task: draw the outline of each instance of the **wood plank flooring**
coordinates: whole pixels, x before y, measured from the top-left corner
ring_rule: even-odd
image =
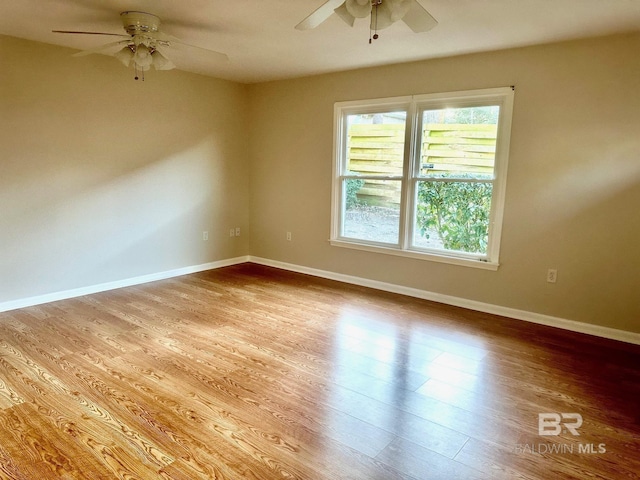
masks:
[[[0,479],[414,479],[640,479],[640,347],[250,264],[226,268],[0,314]],[[565,427],[556,435],[539,435],[539,413],[577,413],[584,419],[575,436]]]

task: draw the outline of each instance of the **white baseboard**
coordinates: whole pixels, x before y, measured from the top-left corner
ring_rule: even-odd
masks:
[[[240,257],[202,264],[151,274],[110,282],[74,289],[46,294],[22,299],[0,303],[0,312],[8,311],[81,296],[91,294],[157,281],[184,275],[248,262],[249,256]]]
[[[243,256],[234,258],[192,266],[111,282],[0,303],[0,312],[4,312],[105,291],[157,281],[203,271],[249,262],[352,284],[423,299],[530,322],[633,344],[640,345],[640,333],[630,332],[541,314],[497,305],[490,304],[369,279],[353,276],[252,256]]]
[[[547,315],[456,297],[369,279],[341,274],[258,257],[250,256],[249,261],[259,264],[333,280],[428,300],[478,311],[563,329],[633,344],[640,345],[640,333],[630,332],[622,330],[555,317]]]

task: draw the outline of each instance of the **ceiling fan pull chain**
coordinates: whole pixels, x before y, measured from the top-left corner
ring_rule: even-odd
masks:
[[[144,75],[144,70],[138,68],[137,64],[134,63],[134,72],[135,74],[134,79],[137,80],[141,79],[143,81],[145,80]]]
[[[369,44],[372,44],[372,39],[375,40],[379,38],[379,36],[377,32],[378,28],[378,8],[382,1],[383,0],[372,0],[372,11],[371,15],[373,16],[373,21],[371,22],[373,25],[373,30],[374,34],[371,36],[372,29],[370,27],[370,33]]]

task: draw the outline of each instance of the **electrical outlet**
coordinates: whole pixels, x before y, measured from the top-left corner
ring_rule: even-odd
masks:
[[[556,283],[557,281],[557,270],[555,269],[548,269],[547,274],[547,282],[550,283]]]
[[[288,241],[292,241],[292,233],[290,232],[286,232],[286,240]]]
[[[208,231],[203,231],[202,233],[202,237],[203,241],[208,241],[209,235]]]
[[[235,235],[235,229],[231,228],[230,231],[229,235],[230,237],[234,237]]]
[[[236,227],[235,230],[235,236],[238,236],[236,237],[240,236],[240,231],[241,233],[240,227]]]

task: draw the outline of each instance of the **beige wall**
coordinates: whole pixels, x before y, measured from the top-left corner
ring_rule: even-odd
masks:
[[[146,82],[133,81],[133,71],[120,66],[115,59],[96,55],[83,58],[71,58],[72,50],[0,36],[0,200],[0,303],[185,267],[248,254],[248,181],[246,116],[247,92],[243,85],[177,71],[148,73]],[[229,238],[229,227],[243,227],[245,235],[235,239]],[[202,231],[209,231],[210,241],[202,242]]]
[[[290,263],[593,324],[640,332],[640,60],[640,35],[630,35],[435,60],[254,85],[250,87],[251,123],[251,254]],[[333,102],[338,101],[505,86],[516,85],[504,226],[499,270],[495,272],[333,247],[329,245]],[[558,268],[558,284],[546,284],[546,269]],[[285,231],[292,231],[293,242],[285,240]]]
[[[640,247],[640,60],[640,35],[631,35],[443,59],[247,86],[181,72],[150,72],[145,83],[133,81],[132,72],[106,57],[70,58],[71,50],[0,36],[0,81],[0,303],[250,254],[261,257],[604,326],[640,332]],[[333,102],[347,100],[513,85],[516,92],[500,269],[495,272],[339,248],[329,246]],[[544,282],[548,267],[558,268],[558,284]],[[228,230],[236,225],[244,229],[241,238],[229,239]],[[201,241],[202,230],[210,231],[210,242]],[[293,242],[285,240],[285,231],[293,232]]]

